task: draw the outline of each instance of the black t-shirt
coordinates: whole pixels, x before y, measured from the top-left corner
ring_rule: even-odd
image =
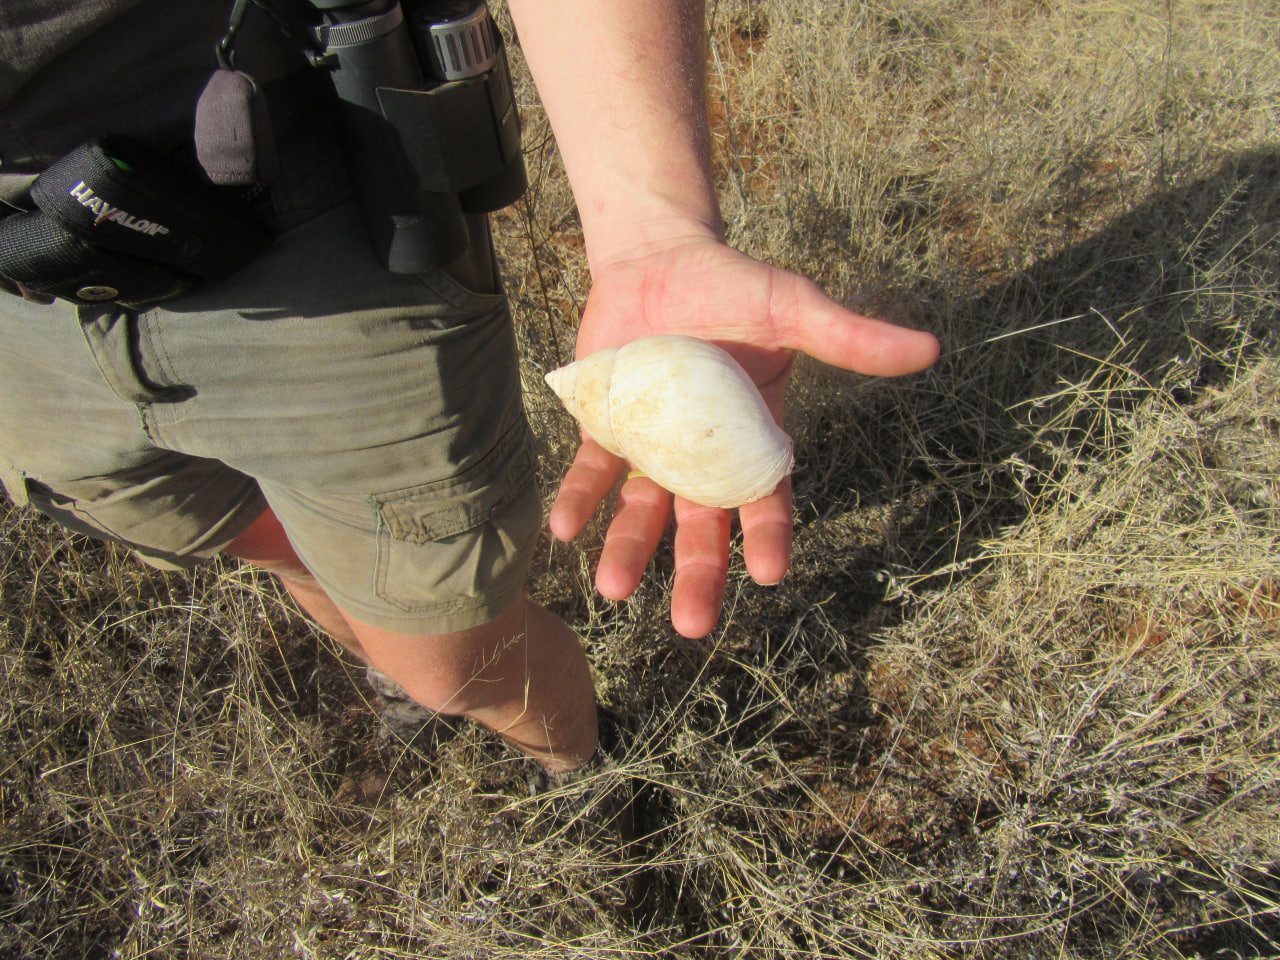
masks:
[[[1,0],[0,5],[0,174],[36,172],[87,139],[112,134],[144,137],[160,145],[177,145],[190,138],[196,100],[216,66],[215,44],[225,31],[233,0]],[[297,68],[302,61],[297,50],[277,32],[264,15],[251,8],[237,42],[238,62],[263,82]]]

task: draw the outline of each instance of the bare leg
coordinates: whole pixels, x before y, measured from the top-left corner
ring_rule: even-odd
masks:
[[[492,729],[554,773],[576,768],[589,760],[596,748],[597,733],[594,689],[586,657],[577,637],[561,620],[523,597],[492,621],[478,627],[447,634],[420,636],[397,634],[353,621],[352,626],[371,663],[401,685],[417,702],[444,713],[460,713]]]
[[[275,515],[269,511],[226,549],[227,553],[275,573],[312,618],[346,648],[396,681],[421,705],[444,714],[462,714],[491,729],[556,773],[575,768],[587,761],[595,751],[597,734],[594,689],[585,655],[577,637],[560,619],[523,597],[487,624],[457,632],[420,636],[401,634],[377,628],[346,616],[316,582],[294,552]]]
[[[317,625],[352,654],[367,663],[368,659],[353,631],[337,607],[315,580],[293,550],[281,525],[272,511],[268,510],[225,549],[225,553],[275,574],[285,588]]]

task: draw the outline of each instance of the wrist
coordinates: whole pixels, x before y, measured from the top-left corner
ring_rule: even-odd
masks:
[[[633,211],[627,216],[602,217],[596,224],[588,225],[588,218],[584,213],[584,234],[588,264],[593,274],[610,266],[641,258],[664,250],[695,243],[724,243],[724,229],[718,210],[681,211],[656,209],[651,211]]]

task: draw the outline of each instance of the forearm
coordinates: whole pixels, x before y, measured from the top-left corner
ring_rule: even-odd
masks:
[[[589,262],[595,267],[673,241],[721,236],[722,226],[709,164],[710,141],[705,114],[705,66],[703,6],[701,0],[508,0],[524,51],[563,157],[582,220]]]

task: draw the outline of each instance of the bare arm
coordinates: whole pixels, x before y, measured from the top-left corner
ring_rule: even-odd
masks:
[[[937,357],[934,337],[854,314],[835,304],[806,279],[755,261],[725,245],[710,167],[710,143],[704,105],[704,15],[701,0],[509,0],[525,52],[565,162],[583,225],[593,285],[578,329],[577,355],[658,333],[682,333],[721,343],[733,353],[756,382],[780,423],[793,350],[800,350],[828,363],[871,375],[900,375],[925,368]],[[677,522],[672,617],[678,632],[695,638],[714,629],[727,577],[731,513],[676,500],[644,477],[624,483],[597,571],[597,587],[607,598],[622,599],[636,588],[674,509]],[[784,577],[789,555],[792,519],[789,483],[785,479],[771,496],[739,509],[747,569],[759,583],[773,583]],[[563,539],[574,537],[611,491],[624,464],[587,439],[562,485],[550,518],[552,531]]]
[[[710,171],[710,141],[705,112],[703,6],[700,0],[509,0],[524,50],[557,138],[579,209],[592,268],[654,244],[685,238],[721,236],[720,215]]]

